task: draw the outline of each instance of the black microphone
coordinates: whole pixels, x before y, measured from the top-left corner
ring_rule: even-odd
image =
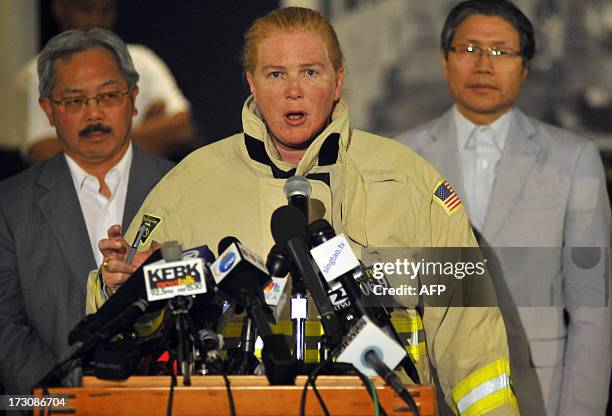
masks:
[[[313,265],[313,260],[310,254],[306,240],[306,220],[304,216],[297,208],[290,206],[282,206],[274,211],[271,221],[271,231],[277,245],[290,256],[297,272],[302,276],[303,282],[311,294],[321,317],[321,323],[324,327],[325,337],[329,346],[335,346],[340,342],[342,331],[340,321],[336,315],[332,304],[327,296],[327,292]]]
[[[268,269],[270,276],[277,277],[285,277],[291,270],[292,265],[290,260],[282,250],[275,244],[271,249],[267,257],[266,262],[266,268]]]
[[[303,176],[293,176],[286,181],[283,190],[288,201],[288,205],[295,207],[304,215],[307,223],[309,223],[309,198],[312,192],[312,188],[307,178]]]
[[[388,335],[401,345],[401,340],[394,327],[386,310],[375,307],[365,307],[361,300],[361,292],[356,280],[365,276],[365,267],[354,255],[347,239],[343,235],[337,236],[331,224],[323,218],[314,222],[309,226],[311,243],[314,247],[311,251],[319,268],[327,273],[330,290],[329,294],[334,297],[337,308],[349,325],[353,324],[355,320],[365,315],[384,330]],[[420,378],[415,366],[409,356],[402,363],[404,369],[415,383],[420,384]]]
[[[131,305],[135,304],[143,299],[146,300],[146,292],[144,280],[144,267],[149,264],[162,260],[162,254],[160,250],[157,250],[134,272],[126,282],[124,282],[111,298],[106,301],[96,312],[83,318],[69,334],[69,346],[80,341],[87,341],[91,336],[124,311],[130,309]],[[156,302],[152,305],[147,305],[154,310],[160,310],[165,306],[165,302]]]
[[[270,281],[270,277],[263,261],[258,255],[241,244],[237,238],[229,236],[224,238],[219,242],[218,249],[219,256],[217,260],[210,265],[210,270],[217,286],[226,293],[235,298],[241,298],[254,288],[258,289],[252,293],[260,293],[263,301],[263,293],[261,289],[267,285]]]
[[[226,237],[219,242],[219,258],[209,267],[217,285],[224,291],[238,300],[247,310],[248,318],[252,319],[255,324],[264,344],[262,355],[266,376],[270,384],[274,385],[285,384],[294,384],[296,374],[296,362],[292,359],[291,354],[282,334],[274,334],[271,329],[270,322],[273,318],[270,309],[265,301],[262,289],[271,281],[262,259],[255,253],[245,247],[234,237]]]
[[[363,267],[352,251],[348,242],[344,236],[336,236],[335,231],[328,221],[321,219],[312,223],[309,227],[310,234],[311,252],[320,270],[325,270],[328,274],[334,267],[340,267],[339,263],[343,263],[340,271],[333,270],[338,277],[326,278],[329,288],[328,294],[337,310],[350,321],[357,319],[366,313],[360,299],[360,291],[355,279],[364,273]],[[341,246],[330,241],[335,238]],[[314,257],[315,250],[318,250],[319,257]],[[347,261],[338,261],[346,257]],[[322,259],[321,263],[317,259]]]
[[[80,341],[85,342],[109,323],[113,322],[113,328],[105,327],[106,331],[118,333],[131,327],[142,314],[162,310],[168,303],[164,300],[159,300],[148,302],[145,280],[145,267],[164,259],[161,251],[157,250],[145,261],[115,293],[112,297],[107,300],[96,313],[86,316],[69,334],[69,345]],[[206,245],[185,251],[184,255],[193,257],[198,256],[209,262],[215,258]],[[144,311],[138,316],[137,310],[142,308],[135,305],[142,305],[142,300],[148,303]],[[117,316],[128,310],[132,309],[133,313],[126,313],[125,319],[115,320]],[[208,303],[200,301],[199,303]]]

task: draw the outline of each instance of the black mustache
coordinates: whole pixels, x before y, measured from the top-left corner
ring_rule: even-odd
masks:
[[[84,129],[78,132],[80,137],[85,137],[95,133],[110,133],[112,130],[112,128],[98,123],[98,124],[89,125]]]

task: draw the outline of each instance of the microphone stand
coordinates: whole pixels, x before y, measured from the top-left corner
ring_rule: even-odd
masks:
[[[201,356],[205,356],[206,352],[205,346],[199,336],[191,318],[189,311],[193,304],[193,298],[189,296],[177,296],[168,300],[168,308],[172,314],[168,323],[168,330],[160,342],[161,349],[166,348],[171,349],[170,340],[170,335],[175,335],[177,339],[176,354],[178,366],[183,376],[183,385],[187,386],[191,385],[191,368],[193,364],[193,357],[192,352],[194,347],[198,350]],[[170,371],[173,371],[171,367]]]
[[[247,310],[247,314],[243,320],[241,339],[241,354],[235,369],[231,374],[245,375],[249,375],[253,374],[253,365],[258,362],[254,354],[255,352],[255,342],[258,334],[257,327],[251,315]]]
[[[306,322],[308,318],[308,301],[305,290],[301,290],[295,286],[299,279],[301,282],[301,278],[295,269],[292,273],[292,296],[290,300],[290,317],[292,322],[293,350],[293,356],[301,364],[305,362],[306,340]],[[299,285],[303,285],[302,281]]]

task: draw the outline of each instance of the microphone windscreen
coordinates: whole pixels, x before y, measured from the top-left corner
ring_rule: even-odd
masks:
[[[275,210],[271,218],[271,232],[276,243],[283,249],[285,249],[288,240],[293,237],[306,234],[306,226],[307,224],[303,214],[296,208],[291,206],[281,206]]]

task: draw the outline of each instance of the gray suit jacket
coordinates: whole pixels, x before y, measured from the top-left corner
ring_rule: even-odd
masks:
[[[609,249],[597,249],[585,252],[570,248],[578,246],[609,247],[611,217],[602,164],[596,147],[593,143],[570,132],[533,120],[515,108],[507,140],[498,166],[482,234],[483,245],[489,245],[502,274],[493,272],[500,305],[506,323],[511,355],[511,368],[518,400],[524,415],[544,414],[544,405],[548,415],[601,415],[605,413],[612,356],[610,308],[597,307],[605,304],[605,278],[609,279]],[[401,135],[397,138],[432,162],[456,189],[461,198],[465,195],[453,111],[449,110],[440,118]]]
[[[51,368],[68,347],[67,338],[69,332],[85,314],[86,284],[88,272],[96,266],[79,202],[65,157],[60,154],[0,183],[0,381],[8,393],[24,393],[31,389]],[[133,145],[134,150],[122,223],[128,225],[150,190],[172,166],[172,162],[147,155]]]

